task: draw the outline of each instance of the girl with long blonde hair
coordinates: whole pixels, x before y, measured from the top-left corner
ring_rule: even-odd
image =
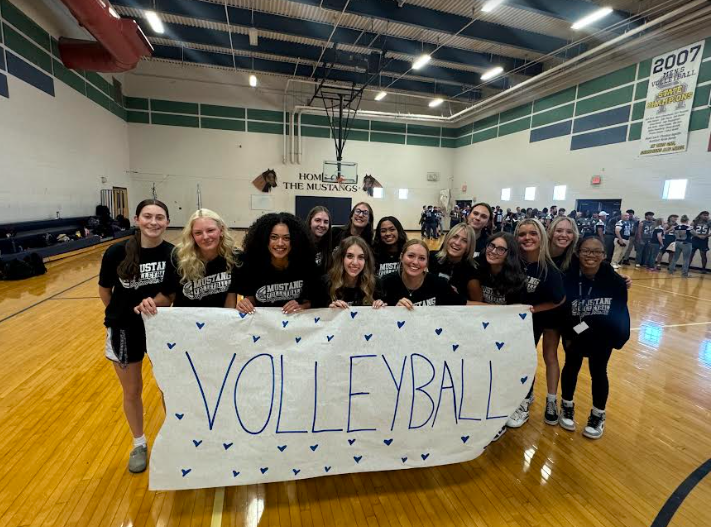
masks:
[[[376,275],[374,256],[368,244],[361,238],[357,236],[350,236],[341,241],[333,256],[333,262],[327,277],[327,290],[329,298],[329,308],[347,308],[351,306],[364,306],[371,305],[377,309],[385,305],[380,297],[381,293],[378,279]]]
[[[452,227],[447,234],[439,251],[430,253],[428,272],[445,279],[455,290],[459,295],[468,300],[474,300],[481,295],[476,282],[477,272],[477,264],[474,258],[477,236],[473,228],[465,224],[460,223]]]

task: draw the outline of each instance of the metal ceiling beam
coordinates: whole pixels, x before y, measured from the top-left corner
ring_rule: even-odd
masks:
[[[507,0],[506,5],[531,12],[573,23],[603,7],[588,0]],[[643,24],[644,20],[638,20],[624,24],[620,24],[634,15],[625,11],[615,10],[611,15],[590,25],[593,29],[603,29],[612,25],[620,23],[612,32],[619,34]]]

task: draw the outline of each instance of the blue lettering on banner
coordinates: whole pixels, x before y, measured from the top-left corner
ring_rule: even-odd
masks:
[[[253,435],[257,435],[264,431],[270,420],[273,410],[275,387],[275,372],[274,359],[272,355],[264,353],[254,356],[244,364],[237,377],[234,388],[234,406],[238,420],[242,428],[248,433]],[[270,401],[270,406],[268,414],[264,424],[261,429],[255,432],[248,429],[243,422],[240,415],[238,404],[238,385],[241,377],[248,365],[261,357],[268,357],[270,362],[272,374],[272,387]]]
[[[460,403],[458,415],[459,420],[481,421],[481,418],[467,417],[462,416],[462,409],[465,398],[464,385],[464,358],[461,361],[461,386]]]
[[[339,432],[344,430],[342,429],[324,429],[316,430],[317,413],[318,405],[318,363],[316,360],[314,363],[314,410],[313,417],[311,433],[334,432]],[[313,451],[316,448],[311,447]]]
[[[349,381],[348,413],[347,426],[347,433],[362,431],[376,431],[376,428],[351,429],[351,418],[352,398],[355,396],[369,395],[369,392],[352,392],[353,376],[353,360],[356,359],[377,357],[374,355],[357,355],[355,356],[350,356]]]
[[[233,354],[230,362],[224,377],[212,415],[210,413],[203,387],[198,374],[190,356],[189,352],[186,351],[185,353],[197,382],[204,405],[208,420],[209,429],[212,431],[224,388],[232,366],[236,358],[236,354]]]
[[[280,387],[279,406],[277,423],[276,430],[276,434],[287,433],[307,433],[307,430],[280,430],[280,426],[282,413],[283,404],[284,384],[284,359],[283,354],[280,358]]]
[[[491,397],[493,382],[493,370],[492,363],[493,362],[489,361],[489,371],[490,375],[489,384],[489,390],[487,403],[486,420],[502,419],[506,419],[509,417],[505,415],[501,416],[490,416],[489,413],[490,409]]]
[[[435,406],[434,401],[428,392],[426,392],[423,388],[427,387],[433,380],[435,376],[435,368],[431,361],[423,355],[413,353],[410,357],[410,361],[412,377],[412,393],[410,417],[408,428],[411,429],[416,429],[421,428],[427,424],[433,415]],[[426,420],[421,424],[413,427],[413,420],[416,392],[424,393],[429,400],[431,405],[430,413]],[[415,357],[419,357],[425,360],[429,365],[431,369],[431,378],[424,384],[416,387],[415,374],[415,366],[414,362]]]
[[[399,385],[396,380],[392,370],[384,354],[382,357],[387,367],[391,377],[395,385],[397,392],[394,411],[391,426],[391,432],[394,428],[394,424],[396,419],[398,409],[399,401],[400,394],[403,382],[404,372],[406,366],[407,356],[404,357],[401,371],[400,376],[400,380]]]
[[[443,361],[442,380],[441,380],[439,396],[432,423],[432,427],[434,428],[437,417],[444,390],[452,390],[452,395],[453,411],[455,424],[458,424],[456,402],[456,391],[455,391],[453,378],[449,367],[446,361]],[[447,374],[449,378],[449,384],[445,386],[445,374]]]

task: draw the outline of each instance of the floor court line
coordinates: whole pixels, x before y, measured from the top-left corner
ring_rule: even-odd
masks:
[[[214,498],[213,507],[212,517],[211,522],[211,527],[222,527],[222,519],[224,504],[225,487],[221,487],[216,489]]]
[[[711,470],[711,458],[699,467],[683,481],[666,502],[651,525],[651,527],[667,527],[671,521],[674,515],[685,499],[691,492]]]
[[[664,325],[660,325],[661,328],[671,328],[682,327],[695,326],[706,325],[711,324],[711,320],[707,322],[700,322],[690,323],[678,324]],[[637,327],[635,328],[631,328],[631,331],[637,331],[641,329],[641,327]]]
[[[711,299],[708,299],[686,294],[674,292],[648,286],[641,285],[637,285],[637,287],[648,289],[665,293],[670,294],[676,296],[698,300],[709,302],[711,302]],[[633,288],[635,282],[633,281]]]

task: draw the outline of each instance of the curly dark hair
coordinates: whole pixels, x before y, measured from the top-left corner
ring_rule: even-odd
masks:
[[[381,240],[380,231],[382,224],[386,221],[391,222],[395,227],[398,233],[398,237],[396,243],[397,249],[396,254],[401,254],[403,248],[408,239],[407,235],[400,221],[396,217],[390,216],[386,216],[380,219],[375,229],[373,244],[373,251],[375,255],[383,255],[388,253],[388,246]]]
[[[526,274],[523,267],[523,263],[518,244],[511,233],[500,232],[494,234],[488,238],[487,245],[495,240],[502,237],[506,242],[508,249],[501,272],[494,276],[491,273],[491,269],[485,254],[480,263],[479,268],[482,277],[487,276],[494,285],[494,289],[501,295],[508,295],[522,290],[526,280]]]
[[[274,226],[280,224],[286,225],[290,234],[290,244],[291,248],[288,257],[289,263],[301,268],[315,267],[315,251],[306,227],[300,219],[292,214],[284,212],[266,214],[259,218],[250,226],[243,243],[245,264],[259,268],[271,265],[271,255],[268,249],[270,236]]]

